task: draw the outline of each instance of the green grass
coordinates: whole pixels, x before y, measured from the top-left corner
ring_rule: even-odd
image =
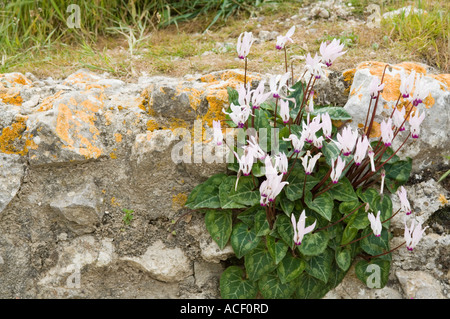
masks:
[[[396,45],[405,47],[412,51],[417,56],[422,59],[427,63],[443,70],[446,72],[450,71],[450,5],[448,1],[444,1],[416,1],[407,3],[418,9],[426,10],[426,14],[412,14],[406,15],[403,13],[392,18],[392,19],[382,19],[382,27]]]

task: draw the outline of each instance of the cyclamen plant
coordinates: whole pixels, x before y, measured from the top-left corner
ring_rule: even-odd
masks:
[[[338,128],[334,123],[347,121],[352,118],[342,107],[314,107],[314,85],[339,56],[344,55],[343,46],[337,39],[320,45],[320,55],[307,55],[304,73],[296,82],[293,72],[273,76],[269,81],[269,91],[265,93],[265,82],[261,81],[256,89],[252,89],[245,76],[244,83],[236,90],[228,88],[230,108],[222,111],[228,116],[227,125],[241,131],[241,146],[235,146],[225,142],[221,122],[214,121],[214,143],[227,149],[237,159],[228,165],[229,172],[215,175],[193,189],[186,203],[186,207],[204,212],[206,227],[212,238],[222,250],[229,241],[239,262],[227,268],[219,279],[222,298],[255,298],[259,294],[264,298],[320,298],[340,283],[356,258],[356,276],[371,288],[383,288],[388,279],[391,261],[391,252],[405,245],[408,250],[413,250],[427,228],[412,220],[407,227],[407,220],[414,217],[403,184],[408,180],[411,168],[411,158],[401,159],[396,155],[409,138],[418,139],[424,115],[418,108],[428,94],[420,76],[415,77],[415,72],[401,79],[400,94],[390,116],[380,124],[381,137],[374,137],[372,133],[385,71],[380,79],[375,76],[369,87],[370,100],[364,125],[359,131],[345,125]],[[390,220],[399,213],[404,214],[405,222],[404,243],[394,248],[390,247]],[[245,75],[247,74],[247,57],[254,39],[250,32],[244,32],[239,38],[237,46],[238,56],[245,61]],[[295,30],[293,26],[284,37],[277,39],[276,50],[286,50]],[[401,208],[394,213],[390,196],[384,192],[384,187],[400,199]],[[403,141],[397,149],[392,149],[393,141],[401,137]],[[409,133],[406,126],[409,122]]]

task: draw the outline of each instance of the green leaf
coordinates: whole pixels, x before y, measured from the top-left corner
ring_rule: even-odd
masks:
[[[254,110],[255,117],[254,121],[255,129],[258,130],[265,128],[267,129],[267,132],[271,132],[270,131],[272,127],[270,124],[270,113],[263,109],[262,108]],[[249,119],[249,124],[251,121],[251,119]],[[262,135],[264,134],[259,134]]]
[[[258,282],[258,286],[263,298],[268,299],[287,299],[291,297],[295,291],[296,286],[294,282],[282,283],[276,274],[271,273],[263,276],[261,278]]]
[[[349,226],[350,224],[352,228],[359,229],[363,229],[367,227],[370,223],[367,217],[367,213],[365,211],[365,206],[363,206],[360,208],[350,216],[345,219],[345,220]],[[362,204],[358,201],[352,201],[348,202],[342,202],[339,207],[339,211],[346,216],[348,214],[360,206]]]
[[[286,216],[290,217],[292,212],[293,212],[295,204],[294,202],[285,197],[281,197],[280,200],[280,204],[281,208],[286,215]]]
[[[331,272],[331,268],[334,258],[334,254],[331,249],[326,249],[323,253],[317,256],[311,257],[307,262],[306,272],[310,275],[320,280],[325,283],[327,283]]]
[[[344,270],[342,271],[347,271],[349,268],[352,262],[351,249],[347,247],[346,247],[343,249],[338,251],[337,249],[335,256],[336,262],[340,269]]]
[[[205,215],[205,221],[206,227],[212,238],[218,245],[220,249],[223,249],[227,243],[231,234],[232,228],[232,210],[209,210]]]
[[[185,205],[186,207],[191,209],[206,208],[220,208],[219,187],[223,181],[227,178],[226,174],[221,173],[212,176],[208,180],[203,183],[196,186],[189,195]]]
[[[237,176],[228,176],[222,183],[219,188],[219,196],[221,208],[225,209],[238,208],[243,208],[247,206],[253,206],[260,202],[260,197],[259,190],[255,190],[255,187],[252,176],[241,176],[239,179],[236,190],[235,191]]]
[[[365,203],[369,203],[370,208],[373,212],[377,212],[378,203],[380,200],[380,195],[378,191],[372,188],[370,188],[363,192],[362,188],[358,188],[356,192],[360,199]]]
[[[352,241],[356,236],[358,232],[358,229],[354,228],[350,225],[347,225],[344,230],[343,234],[342,235],[341,245],[345,245]]]
[[[323,298],[329,290],[326,284],[320,280],[319,280],[305,272],[303,272],[298,279],[298,284],[296,292],[298,298],[303,299],[319,299]]]
[[[387,230],[383,228],[380,237],[376,237],[372,232],[372,231],[369,227],[363,231],[362,235],[363,237],[371,233],[368,237],[365,238],[360,241],[360,247],[367,253],[372,256],[376,256],[377,255],[382,254],[390,250],[389,239],[389,234]],[[390,260],[392,254],[387,254],[378,258],[385,259]]]
[[[255,216],[258,211],[261,210],[261,206],[259,204],[249,208],[238,215],[237,218],[238,219],[245,223],[248,227],[253,227],[255,219]]]
[[[385,181],[388,188],[391,193],[395,193],[398,187],[408,181],[411,172],[412,166],[412,159],[407,157],[407,160],[399,160],[392,164],[387,163],[383,166],[386,172],[386,177]]]
[[[384,221],[388,219],[392,216],[393,206],[392,202],[389,196],[384,195],[381,201],[377,203],[376,208],[376,212],[380,211],[380,217],[381,221]],[[383,227],[389,229],[390,223],[390,219],[389,221],[382,223]]]
[[[323,146],[321,150],[322,154],[323,154],[326,160],[326,162],[330,167],[332,166],[331,164],[332,160],[334,160],[338,157],[340,153],[340,149],[338,148],[334,142],[323,142]],[[344,176],[344,175],[345,174],[341,175]]]
[[[244,257],[244,262],[247,273],[250,280],[255,281],[259,280],[262,276],[274,270],[277,266],[273,260],[265,244],[261,242],[259,245]]]
[[[385,287],[386,283],[388,282],[390,269],[390,261],[381,259],[379,258],[375,258],[369,262],[365,260],[358,262],[355,267],[355,272],[357,277],[365,284],[370,288],[379,289]]]
[[[233,103],[234,105],[238,105],[239,103],[239,94],[237,90],[231,87],[227,87],[228,99],[229,104]]]
[[[306,205],[311,209],[317,212],[318,213],[327,220],[331,221],[334,204],[334,202],[332,196],[327,192],[325,192],[313,200],[312,201],[307,198],[305,198]]]
[[[222,274],[220,280],[220,291],[222,299],[254,299],[258,293],[258,289],[257,284],[249,280],[244,279],[244,270],[237,266],[229,266]]]
[[[278,276],[282,284],[292,281],[301,275],[301,273],[305,270],[306,266],[306,262],[304,260],[297,257],[294,257],[290,254],[286,254],[285,258],[281,262],[278,266],[277,271]]]
[[[341,201],[357,201],[358,197],[355,192],[352,185],[348,179],[348,178],[344,176],[345,177],[341,177],[337,184],[330,188],[328,192],[332,195],[333,199]]]
[[[271,230],[266,216],[266,213],[265,209],[259,209],[255,215],[255,219],[254,228],[257,235],[258,236],[264,236],[270,233]]]
[[[277,240],[275,237],[271,236],[266,236],[266,244],[269,252],[275,263],[275,264],[279,264],[279,263],[284,257],[289,248],[283,240]]]
[[[297,246],[301,253],[307,256],[315,256],[319,255],[323,253],[327,247],[329,239],[328,231],[324,230],[316,233],[312,233],[306,234],[302,241],[301,245]]]
[[[293,237],[294,235],[294,231],[292,226],[291,219],[289,218],[285,215],[278,215],[274,224],[274,228],[276,229],[278,234],[280,235],[282,239],[289,247],[293,247],[294,245]]]
[[[251,251],[257,246],[261,239],[261,237],[257,237],[255,232],[253,229],[249,229],[247,225],[243,223],[237,223],[233,228],[230,239],[231,245],[237,257],[240,258],[245,255]]]
[[[287,198],[292,201],[302,198],[303,194],[303,190],[305,182],[305,173],[301,165],[297,163],[292,170],[287,180],[289,184],[285,186],[285,193]],[[305,192],[309,191],[319,182],[318,179],[313,176],[309,175],[306,179],[306,183]]]
[[[329,114],[331,119],[334,120],[340,120],[344,121],[352,119],[351,115],[342,107],[334,107],[326,106],[328,107],[315,108],[314,112],[312,112],[312,115],[316,116],[323,113],[327,113]]]

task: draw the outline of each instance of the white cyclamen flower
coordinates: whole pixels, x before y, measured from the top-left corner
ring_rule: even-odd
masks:
[[[356,130],[354,131],[348,126],[346,126],[342,131],[342,136],[339,132],[337,135],[337,139],[338,141],[337,145],[343,153],[344,157],[350,155],[354,148],[356,142],[358,138],[358,133]]]
[[[365,158],[367,150],[369,145],[369,141],[365,135],[363,138],[361,137],[358,138],[358,142],[357,142],[355,151],[354,156],[354,160],[356,165],[359,166],[364,158]]]
[[[329,139],[331,138],[332,130],[332,124],[330,116],[328,112],[324,112],[326,113],[322,113],[321,116],[322,130],[325,137]]]
[[[334,184],[338,183],[338,181],[344,169],[346,164],[344,160],[339,156],[337,157],[337,161],[336,165],[334,160],[333,159],[331,163],[332,165],[332,171],[330,177],[332,181]]]
[[[317,161],[320,157],[322,154],[323,153],[318,153],[313,157],[311,156],[310,151],[307,151],[306,155],[302,157],[302,164],[304,168],[305,172],[306,175],[310,175],[312,172]]]
[[[246,176],[250,175],[254,161],[254,155],[252,150],[250,149],[246,149],[241,157],[235,152],[234,153],[239,163],[239,171],[241,171],[242,172],[244,176]]]
[[[411,115],[409,121],[411,132],[412,139],[413,138],[418,138],[419,136],[420,130],[420,126],[425,117],[425,112],[421,112],[423,113],[419,115],[419,111],[417,109],[412,117]]]
[[[238,57],[241,59],[245,59],[249,53],[250,48],[254,41],[253,35],[252,32],[242,32],[239,37],[236,48],[237,49]]]
[[[274,201],[285,185],[290,184],[287,182],[282,182],[283,177],[283,173],[278,175],[269,175],[266,180],[261,183],[260,188],[261,199],[260,202],[261,206],[267,206],[269,203]]]
[[[316,225],[316,221],[311,225],[307,227],[305,227],[305,223],[306,219],[305,210],[303,210],[299,218],[298,223],[296,220],[294,214],[291,214],[291,221],[294,231],[294,235],[293,240],[296,246],[297,245],[301,245],[304,235],[305,235],[313,231]]]
[[[222,145],[223,141],[223,134],[221,129],[221,125],[220,121],[213,120],[213,124],[214,142],[218,145]]]
[[[321,77],[325,75],[325,74],[322,68],[323,68],[324,64],[320,62],[320,58],[321,57],[316,54],[314,58],[313,59],[309,53],[308,52],[306,59],[306,65],[305,67],[309,73],[315,77],[316,79],[320,79]]]
[[[407,214],[405,215],[410,215],[412,212],[409,201],[407,197],[407,193],[405,188],[402,186],[397,190],[397,194],[400,200],[401,206],[401,210],[405,212]]]
[[[271,94],[271,92],[264,93],[265,83],[263,79],[261,82],[260,80],[258,87],[254,90],[252,92],[251,102],[253,110],[254,109],[259,109],[262,103],[266,101],[267,99]]]
[[[282,152],[281,152],[276,155],[275,156],[275,166],[278,171],[283,174],[286,174],[288,171],[288,160],[286,154]]]
[[[335,59],[347,52],[348,51],[342,51],[344,47],[344,44],[341,44],[339,39],[333,39],[331,43],[327,44],[326,42],[322,42],[319,49],[320,53],[322,56],[322,62],[326,64],[327,68],[331,66]]]
[[[403,107],[401,110],[397,108],[395,109],[394,109],[392,118],[395,127],[399,128],[399,131],[404,131],[405,129],[405,127],[401,125],[404,123],[405,119],[406,108]]]
[[[230,107],[232,112],[230,113],[226,112],[224,108],[222,112],[230,116],[231,120],[239,127],[237,128],[243,128],[250,115],[250,108],[246,105],[242,106],[231,103]]]
[[[414,86],[415,75],[416,73],[414,69],[407,77],[405,74],[402,74],[401,77],[401,82],[399,90],[402,95],[403,98],[409,98]]]
[[[394,133],[392,127],[392,119],[390,118],[386,120],[383,120],[380,125],[381,136],[385,146],[390,146],[394,137]]]
[[[368,89],[369,91],[369,95],[370,95],[372,99],[376,99],[378,95],[379,92],[383,89],[385,84],[379,84],[382,82],[376,77],[372,77],[372,79]]]
[[[280,96],[282,89],[286,86],[286,82],[290,77],[290,75],[288,71],[286,74],[273,76],[269,79],[269,83],[270,91],[272,94],[274,98],[280,98]]]
[[[293,40],[291,38],[295,31],[295,26],[292,26],[288,31],[285,36],[278,36],[277,38],[276,49],[280,50],[283,49],[288,41],[292,43],[293,43]]]
[[[284,141],[291,141],[292,145],[294,149],[294,153],[299,153],[302,151],[304,144],[304,136],[302,135],[300,139],[295,135],[294,134],[290,134],[288,138],[283,138]]]
[[[255,158],[261,160],[261,161],[265,159],[266,155],[266,154],[262,149],[258,143],[256,137],[252,135],[249,139],[248,142],[248,146],[245,147],[245,149],[250,149]]]
[[[280,102],[280,116],[282,119],[284,124],[286,124],[288,123],[290,119],[290,115],[289,102],[286,100],[281,99]]]
[[[428,227],[428,226],[422,229],[422,225],[418,223],[416,227],[413,219],[410,228],[407,227],[406,220],[404,223],[405,227],[404,238],[406,242],[406,246],[409,251],[412,251],[418,243],[422,237],[424,232]]]
[[[313,143],[316,137],[316,133],[322,128],[322,124],[320,122],[320,116],[316,116],[313,120],[310,121],[307,126],[303,121],[303,127],[302,136],[304,136],[305,141],[309,143]]]
[[[368,213],[368,220],[369,218],[371,228],[373,232],[376,237],[381,237],[382,225],[380,218],[380,211],[378,211],[376,218],[372,213]]]
[[[430,91],[428,87],[427,87],[424,79],[422,75],[418,74],[416,78],[415,83],[414,91],[408,100],[412,102],[413,106],[417,106],[424,101],[427,96],[429,95]]]

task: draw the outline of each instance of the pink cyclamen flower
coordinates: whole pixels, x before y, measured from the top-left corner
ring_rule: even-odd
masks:
[[[337,158],[336,165],[334,160],[331,161],[332,169],[330,176],[331,180],[332,180],[333,184],[337,184],[340,177],[346,164],[344,160],[339,156]]]
[[[428,227],[428,226],[422,229],[422,225],[418,223],[416,227],[413,219],[410,228],[407,227],[406,221],[406,219],[404,224],[405,226],[404,238],[406,242],[406,246],[409,251],[412,251],[418,243],[422,237],[424,232]]]
[[[385,146],[390,146],[394,137],[394,133],[392,127],[392,119],[390,118],[386,120],[383,120],[380,125],[381,136]]]
[[[423,113],[419,115],[419,111],[417,110],[416,109],[413,116],[410,116],[409,123],[411,127],[411,134],[412,138],[418,138],[419,136],[420,130],[420,126],[425,117],[425,112],[421,112]]]
[[[406,215],[410,215],[412,212],[409,201],[407,197],[407,193],[405,188],[402,186],[397,190],[397,194],[400,200],[401,206],[401,210],[404,211],[405,211]]]
[[[357,142],[354,156],[354,160],[356,165],[359,166],[364,158],[365,158],[367,150],[369,145],[369,141],[365,135],[363,138],[361,137],[358,138],[358,142]]]
[[[223,141],[223,134],[221,129],[221,125],[220,121],[213,120],[213,126],[214,142],[218,145],[222,145]]]
[[[299,153],[302,151],[304,144],[304,138],[303,134],[300,138],[300,139],[295,135],[294,134],[290,134],[288,138],[283,138],[284,141],[291,141],[292,145],[294,149],[294,153]]]
[[[236,124],[238,128],[243,128],[250,115],[250,107],[246,105],[241,106],[239,105],[234,105],[232,102],[230,106],[232,112],[230,113],[226,112],[224,108],[222,112],[230,116],[231,120]]]
[[[320,157],[322,154],[323,153],[318,153],[314,156],[315,157],[311,156],[310,151],[307,151],[306,156],[305,154],[302,158],[302,164],[304,168],[305,172],[306,175],[310,175],[312,172],[317,161]]]
[[[237,49],[238,57],[241,59],[245,59],[249,53],[251,45],[253,44],[254,40],[252,32],[242,32],[239,37],[236,48]]]
[[[403,98],[409,98],[414,86],[414,82],[416,73],[414,69],[407,77],[405,74],[402,74],[401,77],[401,82],[399,90],[402,95]]]
[[[329,139],[331,138],[332,130],[332,124],[330,116],[328,112],[324,112],[326,113],[322,113],[321,116],[322,130],[325,137]]]
[[[414,91],[408,100],[412,102],[413,106],[417,106],[422,103],[429,94],[430,92],[429,88],[426,86],[424,78],[422,75],[418,74],[416,77]]]
[[[306,219],[305,210],[303,210],[299,218],[298,223],[295,218],[294,214],[291,214],[291,222],[293,227],[294,233],[293,242],[294,240],[295,245],[301,245],[301,243],[305,235],[313,231],[316,225],[316,221],[311,225],[307,227],[305,227],[305,223]]]
[[[278,36],[277,38],[276,49],[280,50],[283,49],[288,41],[292,43],[293,43],[293,40],[291,38],[295,31],[295,26],[292,26],[288,31],[285,36]]]
[[[339,133],[337,134],[338,146],[343,153],[344,157],[350,155],[354,148],[356,142],[358,138],[358,133],[356,130],[354,131],[348,126],[346,126],[342,131],[342,135]]]
[[[306,59],[306,65],[305,67],[310,74],[313,75],[316,79],[320,79],[325,74],[322,68],[324,64],[320,62],[320,58],[321,57],[316,54],[314,58],[313,59],[309,53],[308,52]]]
[[[271,92],[268,92],[264,93],[265,83],[263,79],[262,81],[260,81],[258,86],[254,91],[253,89],[252,94],[251,101],[253,110],[254,109],[259,109],[262,103],[264,103],[268,98],[271,94]]]
[[[378,95],[379,92],[383,89],[385,84],[380,84],[381,81],[376,77],[372,77],[372,79],[368,89],[369,91],[369,95],[370,95],[372,99],[376,99]]]
[[[261,196],[260,203],[261,206],[267,206],[271,202],[275,201],[276,196],[280,193],[285,185],[290,184],[287,182],[282,182],[283,174],[268,175],[266,180],[261,183],[260,188],[260,192]]]
[[[286,100],[281,99],[280,102],[280,116],[282,119],[284,124],[286,124],[288,123],[290,119],[290,115],[289,102]]]
[[[400,130],[398,131],[404,131],[405,129],[405,127],[401,125],[403,124],[405,120],[406,108],[399,109],[397,108],[395,109],[394,109],[392,118],[393,120],[394,125]]]
[[[371,228],[373,232],[376,237],[381,237],[382,225],[380,218],[380,211],[378,211],[376,218],[375,215],[371,213],[368,213],[368,220],[369,218]]]
[[[344,44],[341,44],[339,39],[333,39],[331,43],[327,44],[326,42],[322,42],[319,49],[320,53],[322,56],[322,62],[326,64],[327,67],[330,67],[336,58],[346,53],[348,51],[342,51],[344,47]]]

